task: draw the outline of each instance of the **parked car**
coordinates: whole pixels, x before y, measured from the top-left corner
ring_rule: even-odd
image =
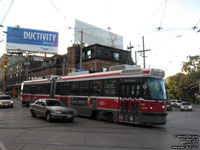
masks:
[[[182,104],[180,106],[180,111],[192,111],[192,104],[189,102],[182,102]]]
[[[13,108],[14,107],[14,103],[11,97],[12,96],[6,95],[0,95],[0,107],[8,107]]]
[[[176,100],[172,99],[173,100],[170,100],[172,106],[174,107],[176,103]]]
[[[175,104],[175,107],[180,108],[180,106],[182,102],[182,100],[177,100]]]
[[[30,104],[30,110],[32,117],[36,118],[34,117],[38,116],[45,117],[48,122],[50,122],[54,119],[58,119],[67,120],[71,122],[73,121],[76,116],[77,118],[77,113],[75,109],[68,107],[61,101],[56,99],[39,99],[32,104]]]
[[[167,111],[172,111],[172,105],[170,101],[167,101]]]

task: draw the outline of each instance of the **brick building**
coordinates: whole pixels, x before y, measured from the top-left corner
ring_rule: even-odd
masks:
[[[131,57],[131,53],[132,52],[123,50],[97,44],[96,44],[89,46],[82,49],[82,64],[81,68],[88,70],[92,73],[93,72],[99,72],[108,71],[109,67],[112,66],[123,64],[133,65],[134,63]],[[67,65],[66,63],[67,68],[80,68],[80,47],[72,47],[68,48],[68,56]]]

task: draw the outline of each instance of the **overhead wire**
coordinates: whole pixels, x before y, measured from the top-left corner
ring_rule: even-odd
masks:
[[[165,2],[165,4],[161,18],[160,26],[156,29],[161,30],[162,28],[162,24],[164,16],[164,15],[166,8],[167,4],[167,0]]]
[[[147,18],[147,22],[146,20],[144,24],[146,24],[148,21],[149,23],[149,19],[150,21],[154,15],[159,11],[166,2],[164,0],[162,4],[161,2],[161,6],[160,4],[158,8],[157,6],[157,8],[152,14],[148,20]]]
[[[2,0],[0,0],[0,1],[5,8],[6,8],[6,6]]]
[[[198,25],[200,21],[200,17],[199,19],[195,26],[191,28],[194,30],[198,29]]]
[[[2,25],[9,11],[11,7],[14,2],[14,0],[12,0],[12,1],[4,16],[0,24],[1,25]]]
[[[60,14],[60,11],[59,10],[52,1],[53,0],[49,0],[49,1],[55,10]]]

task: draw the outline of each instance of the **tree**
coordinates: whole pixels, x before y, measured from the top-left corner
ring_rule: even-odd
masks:
[[[185,72],[183,73],[178,73],[173,76],[170,77],[166,80],[168,80],[167,85],[169,89],[168,92],[170,98],[178,99],[180,98],[184,100],[189,100],[195,102],[199,96],[199,89],[200,73],[200,56],[196,55],[197,56],[188,56],[189,60],[188,62],[184,62],[182,68],[182,72]]]
[[[189,60],[188,62],[184,62],[182,67],[182,71],[186,73],[195,72],[200,71],[200,56],[196,55],[197,56],[188,56]]]
[[[168,93],[170,98],[173,99],[180,99],[178,98],[182,97],[182,93],[180,89],[181,88],[185,87],[184,86],[184,85],[178,83],[181,83],[181,79],[182,81],[185,77],[186,76],[182,73],[177,73],[176,75],[172,76],[171,76],[167,79],[167,83],[166,84],[168,88]]]

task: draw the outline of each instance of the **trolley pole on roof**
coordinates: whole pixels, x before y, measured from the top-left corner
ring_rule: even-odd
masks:
[[[146,58],[145,53],[147,51],[151,51],[151,49],[149,49],[145,50],[144,37],[145,36],[142,36],[143,50],[139,51],[136,52],[142,52],[143,54],[142,58],[143,56],[143,61],[144,69],[146,67],[145,56]]]

